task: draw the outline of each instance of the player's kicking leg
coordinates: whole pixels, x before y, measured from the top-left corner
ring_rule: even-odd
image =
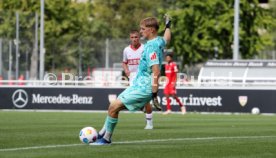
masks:
[[[124,109],[126,109],[126,108],[121,101],[117,99],[117,100],[111,103],[108,110],[108,115],[106,118],[103,128],[100,130],[98,139],[96,142],[92,143],[89,144],[91,145],[107,145],[111,144],[111,138],[114,130],[118,121],[119,112]]]

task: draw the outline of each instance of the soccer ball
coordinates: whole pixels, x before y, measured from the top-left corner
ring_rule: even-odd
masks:
[[[91,127],[85,127],[82,129],[81,130],[79,134],[80,141],[85,144],[87,144],[95,142],[97,140],[98,134],[95,128]]]
[[[259,114],[260,113],[260,109],[256,107],[254,107],[253,109],[252,107],[251,113],[254,114]]]

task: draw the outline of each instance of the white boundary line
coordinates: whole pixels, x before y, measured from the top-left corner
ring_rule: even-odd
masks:
[[[276,136],[240,136],[234,137],[207,137],[189,138],[175,138],[165,139],[139,140],[129,141],[115,142],[111,144],[131,144],[148,143],[162,142],[173,141],[189,141],[208,140],[214,140],[233,139],[255,139],[272,138],[276,138]],[[0,152],[11,151],[20,151],[25,150],[40,149],[59,148],[66,147],[81,146],[85,144],[71,144],[63,145],[59,144],[61,145],[55,145],[37,146],[28,147],[12,148],[0,149]]]
[[[50,110],[44,109],[0,109],[0,113],[1,111],[6,112],[61,112],[83,113],[107,113],[107,110],[62,110],[48,109]],[[251,113],[241,112],[187,112],[187,114],[207,114],[224,115],[251,115]],[[124,110],[119,113],[128,113],[132,114],[143,113],[142,111],[137,111],[133,112],[126,110]],[[258,115],[275,116],[276,116],[276,113],[261,113]],[[181,112],[177,111],[172,111],[172,114],[181,114]],[[158,113],[161,114],[164,112],[158,111],[154,111],[154,113]]]

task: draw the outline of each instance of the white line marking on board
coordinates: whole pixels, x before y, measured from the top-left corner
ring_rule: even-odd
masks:
[[[178,138],[164,139],[160,139],[142,140],[126,141],[118,142],[114,142],[111,144],[129,144],[150,143],[158,142],[177,141],[189,141],[208,140],[213,140],[232,139],[253,139],[272,138],[276,138],[276,136],[240,136],[234,137],[234,136],[232,137],[207,137],[189,138]],[[37,146],[28,147],[12,148],[0,149],[0,152],[9,151],[18,151],[23,150],[40,149],[59,148],[66,147],[81,146],[85,144],[66,144],[64,145],[55,145]]]

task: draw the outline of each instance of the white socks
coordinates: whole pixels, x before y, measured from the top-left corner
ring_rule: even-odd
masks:
[[[147,125],[153,126],[152,115],[152,113],[148,114],[146,114],[146,119]]]

